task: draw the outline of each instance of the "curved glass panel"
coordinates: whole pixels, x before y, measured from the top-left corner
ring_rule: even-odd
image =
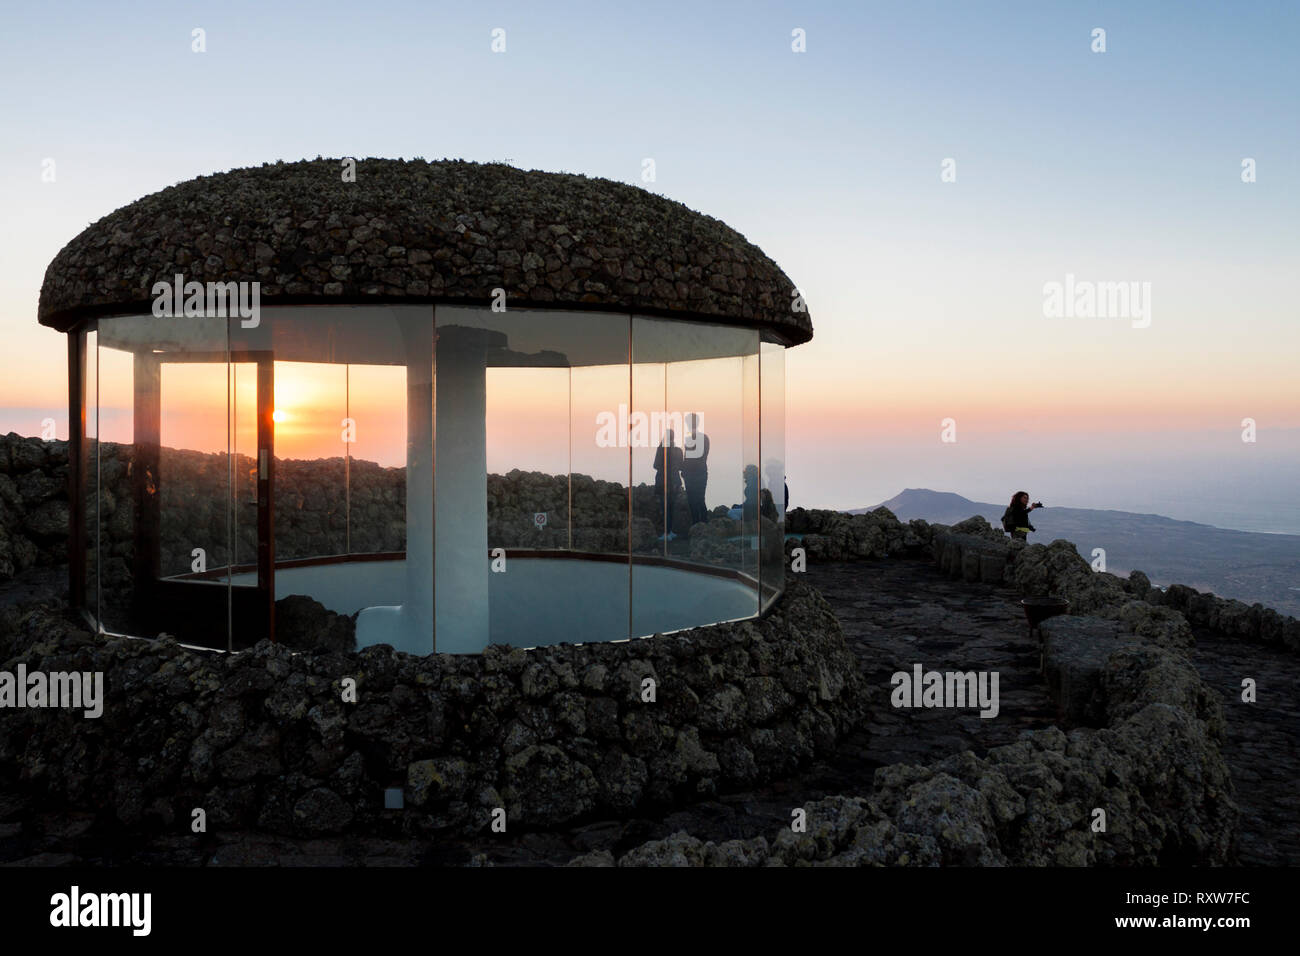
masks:
[[[758,613],[757,481],[758,435],[758,331],[731,326],[634,316],[632,337],[633,383],[631,438],[633,465],[633,635],[642,635],[751,616]],[[675,572],[686,572],[692,586],[684,589]]]
[[[410,653],[430,653],[432,646],[432,370],[433,324],[431,307],[314,306],[263,308],[258,322],[248,327],[233,319],[230,326],[236,471],[241,477],[231,504],[238,517],[239,564],[234,567],[232,615],[239,633],[266,631],[290,646],[341,650],[383,643]]]
[[[785,463],[785,347],[778,343],[764,341],[760,346],[760,401],[761,419],[760,456],[762,462],[760,512],[759,520],[761,545],[759,563],[764,611],[785,588],[785,560],[784,553],[785,517],[787,506]]]
[[[85,586],[82,599],[84,608],[95,621],[99,620],[99,558],[100,498],[98,476],[98,353],[96,325],[91,321],[84,336],[84,362],[82,406],[84,413],[84,426],[80,472],[77,478],[84,509],[83,518],[85,557]],[[71,409],[70,414],[77,415],[77,409]]]
[[[521,646],[622,639],[757,615],[783,587],[784,445],[784,349],[736,326],[609,313],[452,307],[266,307],[252,323],[240,318],[105,317],[86,334],[86,605],[107,630],[147,636],[164,632],[193,643],[237,650],[269,635],[291,646],[341,650],[383,643],[407,652],[478,652],[492,642]]]
[[[354,555],[404,552],[406,544],[406,506],[407,370],[406,366],[350,363],[345,366],[345,414],[335,426],[341,434],[345,458],[346,504],[345,553]],[[432,322],[426,312],[423,321]]]
[[[229,643],[227,582],[212,572],[229,564],[231,549],[227,502],[230,490],[226,320],[222,318],[142,315],[100,319],[97,332],[100,620],[106,629],[145,636],[166,633],[183,641],[223,647]]]

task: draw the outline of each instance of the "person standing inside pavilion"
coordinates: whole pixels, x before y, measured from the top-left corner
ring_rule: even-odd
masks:
[[[668,429],[655,453],[654,466],[656,474],[655,489],[657,499],[664,518],[664,532],[660,539],[674,540],[676,536],[673,531],[673,514],[678,494],[682,491],[682,478],[683,450],[675,445],[675,437],[672,430]]]
[[[708,511],[705,498],[708,475],[707,463],[710,445],[708,435],[699,430],[699,415],[695,413],[688,413],[684,420],[686,431],[684,442],[685,449],[683,458],[682,471],[691,525],[708,521]]]

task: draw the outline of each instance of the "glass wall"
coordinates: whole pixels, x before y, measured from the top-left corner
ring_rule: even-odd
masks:
[[[152,361],[136,361],[137,384],[146,375],[151,388],[158,387],[158,434],[159,560],[156,571],[164,578],[204,571],[209,567],[225,567],[229,562],[228,498],[231,478],[228,459],[226,334],[223,323],[206,324],[189,337],[186,348],[164,350]]]
[[[760,449],[762,465],[762,488],[759,513],[760,539],[761,544],[759,564],[764,610],[768,608],[785,587],[785,516],[787,508],[785,460],[785,346],[779,342],[762,341],[760,355],[760,396],[761,422]]]
[[[745,343],[753,348],[743,355],[741,366],[742,383],[741,388],[742,425],[741,435],[743,478],[743,503],[741,519],[742,552],[741,569],[746,578],[753,582],[756,611],[760,598],[759,575],[760,542],[759,538],[760,516],[769,510],[764,503],[761,492],[760,457],[760,370],[759,333],[755,331]]]
[[[276,561],[347,554],[348,548],[349,471],[342,424],[348,416],[348,365],[331,361],[286,361],[274,360],[273,414],[277,473],[274,494]],[[274,339],[283,340],[301,330],[294,327],[313,319],[286,319],[273,315],[269,323]],[[283,341],[274,342],[275,355],[289,354]]]
[[[103,319],[98,323],[97,356],[100,589],[100,620],[107,629],[151,636],[162,633],[215,646],[225,645],[229,636],[226,596],[221,581],[211,579],[209,571],[229,563],[230,543],[227,505],[229,490],[226,367],[228,356],[225,319],[199,317],[180,320],[145,315]],[[189,589],[176,589],[174,580],[192,575],[199,584]]]
[[[478,651],[491,642],[520,646],[619,639],[754,616],[783,586],[784,452],[784,348],[748,328],[623,314],[449,306],[360,307],[268,307],[248,328],[240,318],[104,317],[87,336],[87,606],[108,630],[148,636],[162,632],[206,646],[240,648],[270,635],[291,646],[341,649],[384,643],[412,653]]]
[[[489,642],[529,646],[571,641],[622,639],[629,635],[629,567],[627,537],[629,454],[619,423],[628,413],[629,316],[537,310],[437,307],[437,427],[436,491],[437,639],[439,651],[478,651]]]
[[[331,647],[385,643],[416,654],[432,651],[432,307],[323,307],[265,308],[257,325],[230,322],[233,395],[234,470],[241,478],[233,502],[241,559],[231,579],[234,586],[270,593],[276,639],[297,647],[325,644]]]
[[[83,531],[86,568],[83,605],[93,619],[99,620],[99,538],[100,516],[98,469],[99,452],[98,443],[98,376],[97,333],[92,322],[83,337],[84,373],[84,425],[81,462],[81,497],[83,504]],[[76,409],[70,412],[76,416]]]
[[[258,560],[258,369],[257,362],[236,359],[229,364],[230,425],[231,445],[231,525],[233,566],[242,572],[256,571]]]
[[[661,562],[639,561],[633,579],[633,632],[638,635],[750,616],[758,613],[757,486],[747,478],[758,469],[758,332],[736,327],[635,316],[632,331],[633,394],[632,399],[633,555],[656,556]],[[678,567],[695,570],[689,579],[674,573]]]
[[[381,608],[409,631],[406,573],[407,477],[412,458],[423,467],[426,572],[418,590],[426,604],[423,651],[431,650],[432,517],[432,308],[288,308],[267,310],[247,329],[239,318],[126,316],[101,319],[88,360],[87,429],[93,492],[86,508],[96,552],[98,602],[87,601],[108,630],[147,635],[163,632],[208,646],[246,645],[271,634],[291,645],[314,641],[324,626],[340,650],[351,642],[366,609]],[[421,447],[407,445],[416,435],[406,416],[414,388],[427,437]]]
[[[361,364],[353,362],[345,365],[345,403],[343,419],[334,423],[335,432],[341,432],[345,467],[346,507],[344,554],[404,553],[406,542],[405,502],[406,494],[407,367],[399,365]]]
[[[107,318],[97,322],[107,335],[96,332],[94,353],[87,352],[87,366],[93,361],[96,369],[94,392],[87,390],[87,401],[94,395],[98,403],[96,410],[87,409],[87,420],[95,420],[93,471],[87,473],[98,481],[94,510],[87,507],[87,515],[96,514],[95,538],[98,543],[97,575],[98,579],[99,621],[108,630],[139,634],[148,633],[132,626],[131,609],[135,599],[133,589],[135,509],[132,469],[134,446],[133,398],[134,394],[134,366],[131,346],[125,342],[113,347],[115,324],[131,319]]]

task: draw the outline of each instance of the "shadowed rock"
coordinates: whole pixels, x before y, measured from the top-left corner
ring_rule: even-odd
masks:
[[[292,649],[325,653],[344,653],[355,649],[355,615],[347,616],[328,610],[320,603],[305,595],[290,595],[276,601],[276,637],[278,642]]]

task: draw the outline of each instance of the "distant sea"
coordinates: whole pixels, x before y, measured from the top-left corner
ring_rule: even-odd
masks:
[[[1294,476],[1284,481],[1280,476],[1275,487],[1259,486],[1264,483],[1255,482],[1249,493],[1229,494],[1197,493],[1189,489],[1176,494],[1162,493],[1154,488],[1147,494],[1129,494],[1121,503],[1114,500],[1095,500],[1085,493],[1057,503],[1072,507],[1111,509],[1160,515],[1177,520],[1185,520],[1227,529],[1274,534],[1300,534],[1300,480]]]
[[[1163,502],[1157,499],[1148,507],[1144,507],[1142,511],[1229,529],[1272,534],[1287,534],[1300,535],[1300,520],[1294,502],[1252,502],[1248,507],[1217,503],[1198,505],[1172,500]]]
[[[1125,436],[1102,439],[1092,436],[991,437],[941,451],[929,445],[900,443],[843,447],[798,439],[787,441],[792,506],[854,508],[891,498],[904,488],[931,488],[955,492],[975,501],[1006,503],[1014,490],[1023,489],[1047,506],[1117,511],[1155,515],[1232,530],[1273,534],[1300,534],[1300,429],[1281,429],[1265,434],[1261,446],[1243,444],[1234,434]]]

